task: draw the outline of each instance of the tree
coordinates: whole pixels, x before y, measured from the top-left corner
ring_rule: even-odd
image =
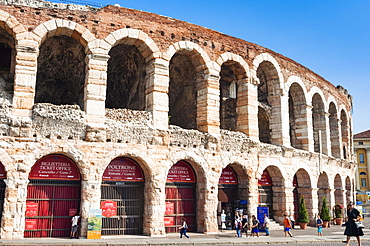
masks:
[[[326,197],[324,197],[323,200],[322,208],[320,214],[321,219],[324,221],[330,221],[331,217],[330,219],[330,214],[329,210],[327,206]]]
[[[305,202],[303,194],[300,199],[299,210],[298,222],[303,223],[309,223],[308,213],[306,207]]]
[[[334,210],[335,218],[343,218],[342,213],[343,213],[342,210],[342,206],[340,204],[336,204],[334,207]]]

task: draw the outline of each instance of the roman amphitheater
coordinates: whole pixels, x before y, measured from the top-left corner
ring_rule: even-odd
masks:
[[[236,209],[248,215],[257,214],[257,208],[266,208],[271,219],[281,223],[284,212],[297,216],[299,197],[304,197],[310,220],[312,224],[326,196],[328,207],[354,200],[354,183],[355,166],[352,142],[352,98],[342,86],[335,86],[304,66],[267,48],[202,27],[168,17],[117,6],[97,8],[40,1],[0,0],[0,162],[1,238],[15,239],[26,237],[69,237],[72,215],[81,214],[80,237],[87,237],[90,228],[88,220],[91,213],[102,211],[102,235],[118,235],[131,234],[161,236],[177,231],[182,217],[188,218],[189,231],[211,234],[219,231],[221,212],[225,213],[225,226],[229,229]]]

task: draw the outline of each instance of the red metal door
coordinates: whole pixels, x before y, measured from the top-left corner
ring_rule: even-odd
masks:
[[[80,198],[80,181],[46,180],[31,180],[27,190],[28,191],[27,198],[26,221],[26,226],[24,236],[27,237],[69,237],[71,225],[71,217],[69,214],[70,209],[75,209],[79,210]]]

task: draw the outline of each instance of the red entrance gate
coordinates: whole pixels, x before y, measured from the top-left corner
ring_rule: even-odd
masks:
[[[4,181],[4,180],[6,177],[6,172],[2,163],[0,161],[0,222],[2,218],[2,217],[4,201],[6,185]]]
[[[43,158],[36,162],[29,175],[30,182],[27,189],[26,213],[24,237],[69,237],[71,225],[71,217],[73,213],[79,210],[80,198],[80,175],[75,163],[66,157],[59,155],[52,155]]]
[[[169,171],[165,190],[166,196],[166,210],[164,220],[165,228],[167,233],[172,232],[177,232],[179,231],[178,227],[182,224],[182,219],[183,217],[187,219],[188,231],[196,231],[196,180],[194,172],[190,165],[184,161],[180,161],[173,165]]]

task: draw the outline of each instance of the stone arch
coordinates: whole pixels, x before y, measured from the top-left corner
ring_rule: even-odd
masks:
[[[342,179],[340,175],[341,174],[336,174],[334,178],[334,190],[335,188],[334,194],[335,200],[335,204],[344,204],[344,191],[343,186]]]
[[[284,118],[282,121],[266,121],[266,117],[262,117],[267,115],[269,120],[272,115],[282,115],[281,89],[283,88],[283,77],[280,70],[280,67],[276,60],[271,55],[264,53],[257,56],[253,61],[253,72],[259,81],[258,90],[257,88],[258,96],[259,110],[258,119],[259,131],[260,141],[263,141],[267,143],[278,144],[282,145],[282,143],[286,141],[283,138],[282,122],[284,122]],[[261,112],[265,111],[265,113]]]
[[[325,111],[325,106],[324,102],[323,97],[321,94],[317,92],[313,94],[312,99],[312,123],[313,131],[314,147],[314,151],[318,153],[322,152],[322,153],[327,155],[328,153],[327,138],[327,123],[326,119],[327,115]]]
[[[186,129],[202,129],[203,127],[204,114],[207,113],[207,108],[201,103],[206,103],[207,99],[208,98],[197,96],[203,93],[206,93],[207,83],[203,83],[208,79],[209,69],[207,66],[210,60],[208,56],[197,44],[187,41],[181,41],[170,46],[165,54],[169,58],[169,75],[170,79],[169,86],[169,118],[170,124],[176,125]]]
[[[350,140],[349,135],[350,137],[349,128],[349,124],[347,114],[345,110],[343,108],[340,112],[340,123],[342,146],[342,155],[344,159],[347,159],[350,155],[349,151],[350,147],[349,140]]]
[[[287,80],[290,84],[288,95],[289,120],[289,129],[291,146],[299,149],[308,150],[309,148],[308,130],[308,115],[306,95],[305,88],[302,82],[298,77],[293,78],[291,77]]]
[[[330,134],[331,150],[331,154],[333,157],[340,158],[340,151],[341,153],[340,146],[340,140],[339,123],[338,112],[336,104],[334,102],[330,102],[329,105],[329,111],[328,109],[329,115],[329,122]]]
[[[318,191],[317,189],[318,203],[318,208],[321,208],[322,206],[322,202],[324,197],[326,197],[328,205],[329,204],[331,204],[330,185],[328,176],[326,172],[322,172],[319,176],[317,185]]]
[[[34,29],[32,33],[38,36],[39,52],[37,59],[37,68],[35,98],[35,103],[50,103],[58,105],[66,104],[71,105],[78,104],[83,111],[84,105],[85,94],[84,88],[86,76],[86,56],[89,52],[87,44],[95,39],[94,35],[87,29],[76,23],[71,21],[57,19],[45,22]]]
[[[239,56],[232,53],[226,52],[220,56],[216,63],[221,62],[223,63],[219,64],[221,68],[220,75],[220,81],[219,85],[220,89],[220,128],[223,129],[235,131],[242,125],[238,116],[239,116],[237,112],[241,112],[240,108],[244,106],[244,100],[246,100],[246,96],[243,92],[243,87],[247,80],[249,71],[248,66],[244,60]]]

